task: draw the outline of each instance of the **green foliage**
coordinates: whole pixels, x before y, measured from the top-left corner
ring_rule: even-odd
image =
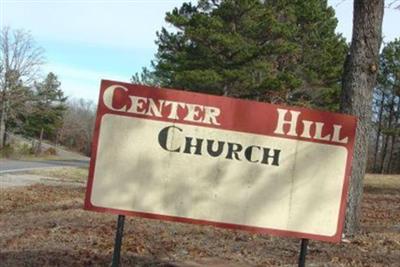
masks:
[[[65,102],[67,99],[60,88],[61,83],[58,81],[57,76],[50,72],[43,82],[36,82],[34,86],[33,97],[30,106],[29,105],[30,112],[22,115],[24,123],[23,127],[23,131],[26,135],[38,138],[42,130],[42,128],[46,138],[50,139],[54,137],[57,131],[61,126],[64,113],[66,109]]]
[[[135,73],[131,78],[131,82],[135,84],[139,84],[153,86],[157,87],[159,85],[157,77],[155,77],[154,73],[149,70],[148,68],[144,67],[143,67],[141,73]]]
[[[166,21],[175,27],[176,31],[169,31],[163,27],[157,34],[158,53],[152,64],[154,71],[144,70],[140,76],[136,74],[132,82],[148,84],[194,91],[274,102],[282,102],[303,105],[312,105],[332,109],[337,108],[338,91],[340,87],[341,74],[347,48],[344,38],[334,33],[337,23],[333,9],[327,6],[327,2],[322,0],[301,1],[295,0],[262,1],[256,0],[234,0],[216,1],[200,0],[197,5],[186,3],[166,14]]]

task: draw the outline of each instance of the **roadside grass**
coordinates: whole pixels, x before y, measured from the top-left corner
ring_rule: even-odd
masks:
[[[79,182],[86,182],[88,175],[88,168],[82,167],[57,167],[55,168],[48,168],[26,171],[28,172],[23,172],[26,174],[30,174],[47,177],[55,178],[62,181],[64,180],[68,181]]]
[[[23,160],[30,161],[37,161],[56,160],[68,160],[66,159],[56,155],[41,155],[37,156],[33,154],[16,154],[18,155],[13,154],[13,155],[6,157],[1,157],[0,159],[8,160],[6,159],[15,160],[20,160],[25,161]]]
[[[36,155],[32,152],[28,150],[18,150],[6,148],[7,149],[0,149],[0,159],[7,160],[7,159],[14,160],[23,160],[34,161],[55,160],[66,160],[66,158],[61,157],[57,155],[45,154]]]
[[[388,190],[395,189],[399,189],[400,187],[400,175],[394,175],[396,174],[390,175],[371,174],[367,174],[365,177],[364,182],[364,186],[365,190],[376,189],[390,189]]]
[[[36,155],[32,153],[27,153],[11,152],[13,153],[4,152],[4,150],[0,150],[0,160],[20,160],[25,161],[23,160],[30,161],[36,161],[57,160],[75,160],[82,157],[83,156],[77,155],[79,156],[72,156],[68,157],[62,156],[57,155],[45,154]]]
[[[87,157],[77,152],[72,151],[62,146],[51,146],[51,144],[46,144],[51,147],[43,147],[41,153],[38,154],[32,144],[29,144],[25,142],[13,142],[0,149],[0,159],[23,160],[35,161],[50,160],[71,160],[78,159],[87,158]]]

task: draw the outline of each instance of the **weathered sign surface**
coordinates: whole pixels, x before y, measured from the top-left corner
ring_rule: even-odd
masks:
[[[174,90],[160,89],[105,80],[102,81],[85,204],[85,209],[166,220],[204,224],[271,234],[336,242],[340,240],[343,226],[355,131],[356,118],[349,116],[301,108],[289,107]]]

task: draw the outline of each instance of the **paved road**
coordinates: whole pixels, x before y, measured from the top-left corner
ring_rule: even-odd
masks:
[[[38,161],[16,160],[0,160],[0,173],[7,173],[37,169],[56,167],[65,167],[69,166],[80,167],[88,167],[89,163],[88,159],[79,160],[81,159],[77,159],[75,160],[44,160]]]

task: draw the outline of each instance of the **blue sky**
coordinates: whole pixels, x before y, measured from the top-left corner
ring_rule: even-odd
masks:
[[[159,1],[131,0],[117,0],[113,1],[91,0],[80,1],[74,0],[55,0],[49,1],[27,0],[0,0],[0,27],[7,26],[16,29],[22,28],[31,31],[36,43],[45,49],[46,63],[43,68],[44,75],[51,70],[57,74],[61,82],[63,91],[70,97],[90,99],[97,102],[100,79],[110,79],[124,81],[129,81],[132,74],[140,71],[143,66],[148,66],[153,58],[157,48],[155,44],[157,30],[164,26],[173,29],[164,22],[165,13],[180,5],[186,1],[169,0]],[[352,0],[328,0],[335,9],[339,24],[337,29],[350,41],[352,22]],[[400,10],[386,8],[383,29],[384,38],[386,42],[400,36]]]

